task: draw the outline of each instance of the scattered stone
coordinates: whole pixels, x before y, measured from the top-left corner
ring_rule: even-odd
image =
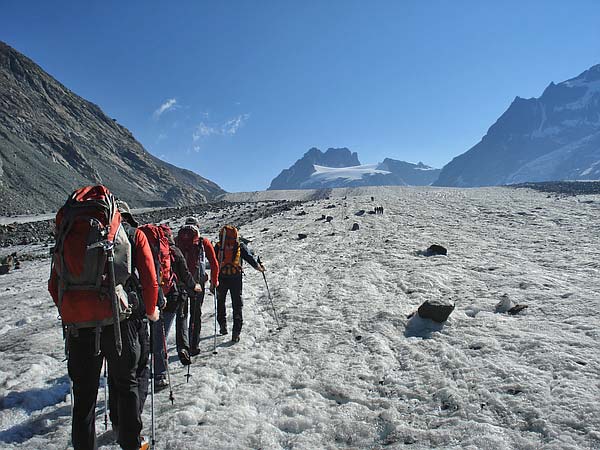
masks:
[[[524,305],[518,304],[508,310],[508,314],[513,315],[515,315],[524,310],[528,308],[528,305]]]
[[[333,217],[331,216],[327,216],[325,219],[326,222],[331,222],[333,219]]]
[[[307,214],[307,212],[303,210],[301,211],[295,215],[299,216],[303,216]]]
[[[365,214],[365,210],[363,209],[364,210],[360,210],[355,213],[355,216],[363,216]]]
[[[361,335],[357,335],[356,337],[355,335],[355,340],[358,341],[362,340],[362,336]]]
[[[427,300],[419,307],[417,312],[420,317],[426,319],[430,319],[438,323],[442,323],[446,321],[455,308],[455,306],[452,302],[444,300],[439,299],[437,300]]]
[[[5,257],[0,258],[0,275],[3,275],[9,273],[9,271],[15,268],[20,268],[20,262],[18,261],[16,252],[15,252]]]
[[[269,228],[264,228],[260,231],[263,232],[269,231]]]
[[[496,306],[495,311],[497,313],[507,313],[511,315],[515,315],[527,308],[528,308],[528,305],[514,304],[507,294],[503,294],[500,301]]]
[[[319,221],[327,219],[325,218],[327,217],[323,214],[320,218],[315,219],[315,221]]]
[[[329,209],[336,208],[336,205],[335,204],[331,204],[327,206],[326,205],[325,209]]]
[[[372,210],[368,211],[368,215],[369,214],[373,215],[376,214],[376,212]]]
[[[447,250],[446,248],[442,246],[437,244],[434,244],[429,247],[428,248],[424,253],[425,256],[446,255],[447,255]]]
[[[360,227],[358,223],[355,222],[352,226],[351,231],[355,231],[359,230]]]
[[[298,240],[301,240],[307,238],[307,235],[302,233],[299,233],[298,236]]]
[[[496,305],[495,310],[496,313],[505,313],[507,312],[514,306],[508,294],[503,294],[498,304]]]

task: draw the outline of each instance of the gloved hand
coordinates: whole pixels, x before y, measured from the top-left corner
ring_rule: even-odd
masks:
[[[218,284],[218,283],[217,281],[217,285],[214,285],[211,281],[210,285],[209,290],[213,295],[215,292],[215,290]]]
[[[260,264],[258,268],[257,269],[259,272],[264,273],[266,269],[265,269],[264,265]]]

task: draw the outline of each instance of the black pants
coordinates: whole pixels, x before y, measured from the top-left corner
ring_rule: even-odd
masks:
[[[123,449],[138,449],[140,444],[140,434],[142,427],[137,375],[137,370],[141,352],[138,334],[138,324],[130,319],[120,322],[123,347],[121,357],[116,353],[113,325],[101,329],[100,345],[101,355],[95,355],[95,329],[75,330],[69,333],[68,344],[69,357],[68,364],[68,372],[73,384],[73,403],[72,442],[75,450],[93,450],[97,449],[95,429],[95,412],[98,387],[103,357],[108,361],[108,374],[113,393],[118,402],[119,432],[117,441]]]
[[[233,326],[232,335],[237,336],[240,334],[243,323],[243,315],[242,311],[243,307],[242,296],[242,275],[229,277],[220,277],[217,289],[217,321],[222,328],[227,326],[225,301],[228,290],[231,296],[233,311]]]
[[[191,350],[197,350],[199,345],[201,330],[201,325],[202,307],[205,294],[203,289],[202,291],[197,293],[193,296],[189,296],[190,312],[189,332],[190,346]]]
[[[150,370],[149,366],[150,346],[150,340],[148,330],[148,323],[147,319],[130,319],[136,322],[138,330],[138,337],[140,345],[140,357],[136,372],[136,376],[138,383],[139,405],[140,416],[142,413],[149,389]],[[110,380],[108,382],[110,419],[113,427],[119,427],[118,404],[118,395]]]

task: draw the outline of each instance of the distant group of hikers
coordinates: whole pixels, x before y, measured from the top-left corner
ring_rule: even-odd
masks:
[[[95,428],[95,408],[103,363],[107,361],[110,419],[119,444],[124,450],[149,448],[149,442],[141,437],[142,424],[141,415],[150,386],[152,392],[169,387],[166,338],[174,320],[176,329],[176,346],[180,363],[189,367],[192,357],[199,354],[202,307],[208,275],[207,264],[210,269],[209,291],[216,295],[216,317],[220,335],[228,334],[226,311],[226,294],[230,293],[233,309],[232,343],[239,341],[243,323],[242,280],[242,262],[246,261],[256,270],[264,272],[264,267],[239,238],[237,229],[231,225],[222,226],[216,245],[201,234],[199,220],[189,216],[175,237],[169,225],[137,224],[126,202],[119,200],[102,185],[82,187],[72,194],[56,216],[56,242],[53,252],[51,274],[48,287],[62,320],[69,374],[72,384],[72,444],[75,450],[97,448]]]

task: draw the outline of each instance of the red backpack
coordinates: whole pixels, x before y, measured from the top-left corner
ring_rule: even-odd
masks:
[[[184,225],[178,232],[176,240],[176,245],[182,252],[186,260],[187,265],[190,272],[194,277],[195,281],[201,283],[205,283],[207,279],[205,255],[204,251],[203,240],[198,229],[195,225]]]
[[[237,275],[242,274],[241,257],[238,232],[237,228],[231,225],[226,225],[219,231],[219,247],[218,258],[220,270],[220,274],[227,276]]]
[[[162,225],[146,224],[137,228],[146,235],[154,258],[159,286],[165,296],[172,290],[175,280],[175,276],[171,267],[172,260],[168,238],[168,234],[166,229],[170,230],[167,225]]]
[[[97,322],[90,322],[86,319],[78,320],[76,312],[72,312],[64,324],[79,328],[104,326],[126,318],[129,313],[126,297],[122,295],[123,286],[132,274],[132,249],[127,234],[121,224],[121,216],[117,208],[116,199],[105,186],[85,186],[73,192],[56,216],[56,242],[52,256],[52,269],[56,274],[58,282],[58,307],[62,316],[63,295],[68,291],[83,299],[90,297],[88,292],[97,292],[105,301],[121,300],[111,303],[113,317]],[[112,253],[114,257],[112,266],[115,270],[111,273],[108,256]],[[119,310],[115,312],[114,303],[118,303]]]

